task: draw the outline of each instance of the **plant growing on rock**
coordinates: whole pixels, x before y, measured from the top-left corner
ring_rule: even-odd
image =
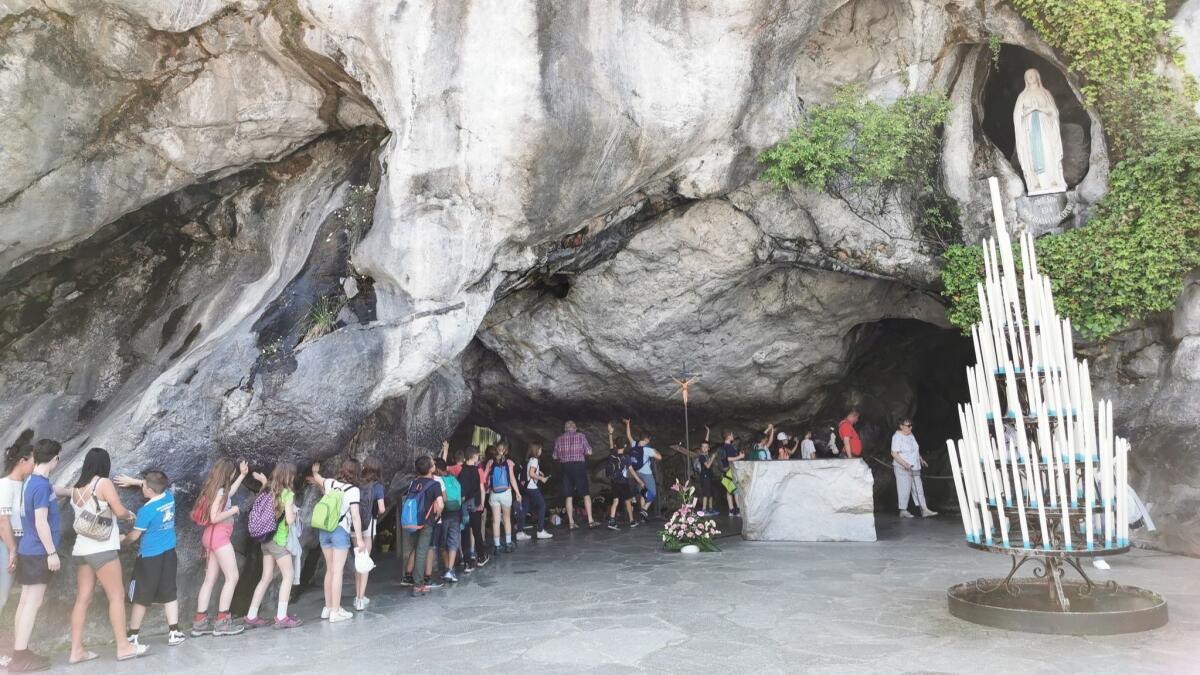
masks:
[[[712,520],[700,516],[696,510],[695,488],[688,482],[682,484],[677,480],[670,490],[680,495],[682,502],[678,509],[673,513],[660,534],[664,543],[664,548],[671,551],[679,551],[683,546],[691,544],[699,547],[701,551],[711,552],[720,550],[713,541],[714,537],[719,536],[720,532]]]
[[[946,200],[939,180],[938,161],[941,149],[940,129],[949,115],[949,101],[939,92],[905,95],[888,106],[866,98],[861,87],[850,86],[839,89],[831,103],[811,106],[802,123],[782,141],[758,156],[766,168],[761,176],[781,188],[796,183],[839,197],[856,215],[871,223],[871,217],[882,215],[900,194],[907,195],[926,239],[940,249],[956,238],[956,212],[944,207]]]
[[[331,332],[336,324],[338,315],[343,305],[329,296],[320,296],[310,309],[306,321],[306,328],[303,341],[313,341]]]

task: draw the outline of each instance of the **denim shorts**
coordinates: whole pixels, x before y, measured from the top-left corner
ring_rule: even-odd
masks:
[[[347,530],[339,525],[333,532],[319,531],[319,543],[321,548],[329,548],[343,550],[348,550],[351,546],[351,539]]]

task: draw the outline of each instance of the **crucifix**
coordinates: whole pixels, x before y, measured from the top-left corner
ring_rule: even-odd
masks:
[[[685,475],[687,480],[690,481],[692,477],[692,464],[690,460],[690,434],[688,416],[689,390],[689,385],[699,378],[699,374],[688,373],[685,366],[684,371],[677,377],[672,377],[673,381],[678,384],[681,392],[684,409],[685,433],[685,448],[686,452]]]

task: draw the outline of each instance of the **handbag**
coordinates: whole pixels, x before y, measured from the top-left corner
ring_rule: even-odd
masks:
[[[74,521],[74,529],[77,535],[100,541],[107,541],[111,536],[114,525],[114,521],[111,510],[107,505],[101,510],[100,504],[95,494],[96,483],[93,483],[90,504],[86,501],[79,511],[77,510]]]

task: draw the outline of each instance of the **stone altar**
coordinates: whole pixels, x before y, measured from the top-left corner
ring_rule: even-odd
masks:
[[[873,474],[862,459],[816,459],[783,461],[739,461],[734,463],[733,470],[742,517],[742,536],[749,540],[778,541],[875,541],[873,493]]]

